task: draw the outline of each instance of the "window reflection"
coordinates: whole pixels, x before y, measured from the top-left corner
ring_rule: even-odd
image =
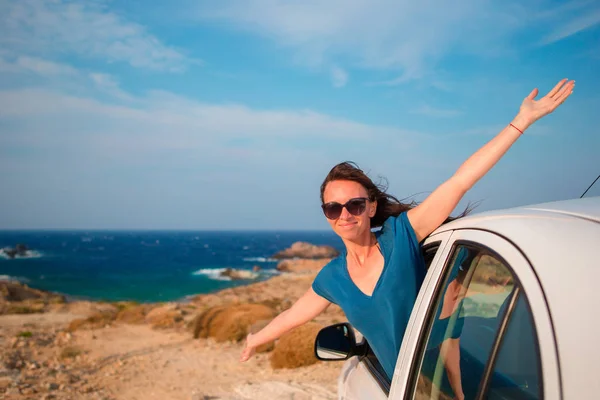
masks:
[[[500,323],[514,286],[514,280],[508,268],[499,260],[483,250],[467,246],[461,246],[456,249],[453,257],[451,270],[437,305],[433,323],[426,347],[415,396],[416,399],[470,399],[476,396],[486,363]]]

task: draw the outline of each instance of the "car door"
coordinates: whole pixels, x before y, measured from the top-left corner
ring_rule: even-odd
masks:
[[[542,291],[530,265],[519,249],[507,240],[493,233],[479,230],[460,230],[452,233],[445,246],[432,264],[409,323],[410,328],[404,338],[389,394],[390,399],[536,399],[560,399],[559,376],[552,327]]]
[[[388,398],[391,383],[373,352],[368,349],[366,357],[353,357],[346,361],[342,369],[338,382],[338,400],[360,400],[364,399],[377,400],[384,400]],[[451,236],[451,232],[445,232],[429,237],[423,242],[422,248],[426,267],[437,264]],[[427,275],[426,279],[431,279],[431,275]],[[407,331],[411,328],[408,326]],[[361,336],[359,332],[357,336]]]

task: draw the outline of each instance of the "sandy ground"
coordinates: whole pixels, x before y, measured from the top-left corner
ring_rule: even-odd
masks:
[[[96,373],[98,385],[107,388],[107,393],[119,399],[202,399],[206,398],[243,399],[285,398],[294,399],[335,399],[336,380],[341,364],[326,363],[290,370],[272,370],[267,354],[259,354],[247,363],[238,362],[242,346],[238,344],[217,344],[211,339],[192,340],[189,335],[173,332],[169,333],[154,331],[146,326],[125,326],[102,330],[97,333],[95,340],[90,333],[77,336],[76,343],[89,351],[89,357],[95,360],[100,372]]]
[[[0,348],[3,353],[4,366],[0,362],[0,399],[109,399],[138,400],[162,399],[336,399],[337,376],[342,368],[342,362],[321,362],[301,368],[273,370],[269,362],[270,353],[258,354],[245,364],[238,361],[244,343],[233,342],[217,343],[212,339],[194,339],[188,327],[156,329],[147,324],[131,324],[121,323],[95,329],[82,329],[68,334],[65,329],[72,320],[89,315],[94,305],[65,307],[41,314],[0,315]],[[243,293],[256,297],[258,292],[264,297],[292,299],[306,290],[312,279],[305,274],[301,276],[288,275],[257,284],[257,290],[232,289],[222,295],[212,295],[203,300],[227,299],[232,292],[239,300]],[[323,325],[344,319],[337,310],[329,310],[319,320]],[[77,349],[78,356],[60,357],[67,349]],[[10,365],[9,360],[22,359],[21,364]],[[23,332],[31,332],[23,338]]]

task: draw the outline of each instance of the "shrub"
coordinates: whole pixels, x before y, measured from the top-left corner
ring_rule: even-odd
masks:
[[[73,332],[79,329],[84,328],[98,329],[111,324],[114,320],[116,316],[115,312],[106,311],[104,312],[98,312],[91,315],[87,318],[83,319],[76,319],[72,321],[67,328],[67,331]]]
[[[194,322],[194,337],[214,337],[217,342],[232,341],[238,342],[245,339],[249,331],[250,326],[259,321],[273,318],[275,313],[273,309],[264,305],[258,304],[241,304],[239,305],[219,306],[211,308],[198,316]]]
[[[68,347],[63,348],[60,354],[60,358],[63,359],[70,358],[74,358],[82,353],[81,349],[77,347],[72,346],[68,346]]]
[[[140,324],[144,322],[147,313],[150,307],[147,305],[140,305],[131,304],[124,306],[118,305],[119,310],[116,316],[116,321],[132,324]]]
[[[314,354],[314,342],[317,334],[323,326],[313,322],[309,322],[285,334],[279,339],[271,356],[271,364],[274,369],[285,368],[295,368],[313,364],[318,361]]]

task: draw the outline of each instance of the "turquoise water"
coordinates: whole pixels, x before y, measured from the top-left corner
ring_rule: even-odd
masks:
[[[99,300],[133,300],[143,302],[180,300],[190,295],[211,292],[233,286],[246,284],[250,281],[230,281],[219,276],[219,272],[226,268],[249,270],[257,264],[261,269],[258,280],[267,279],[277,273],[275,269],[277,262],[271,258],[275,253],[288,247],[298,240],[321,245],[330,245],[341,250],[342,242],[333,232],[182,232],[166,231],[158,232],[61,231],[57,232],[43,231],[0,231],[0,248],[13,247],[20,243],[25,244],[30,250],[25,257],[10,259],[4,252],[0,252],[0,279],[15,279],[37,288],[59,292],[72,297]]]

